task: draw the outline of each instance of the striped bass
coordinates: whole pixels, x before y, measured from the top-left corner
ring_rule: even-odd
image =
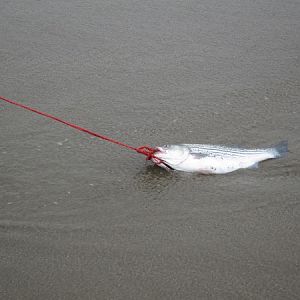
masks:
[[[243,168],[257,168],[259,162],[270,159],[279,158],[285,155],[288,151],[288,145],[287,141],[283,141],[276,145],[268,148],[254,149],[236,148],[219,145],[193,144],[167,145],[160,147],[156,147],[156,151],[152,159],[153,162],[159,166],[167,170],[175,170],[189,172],[198,172],[204,174],[225,174]]]

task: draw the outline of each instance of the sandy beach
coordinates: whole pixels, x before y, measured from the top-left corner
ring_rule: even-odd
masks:
[[[271,299],[300,299],[300,293],[300,70],[299,65],[300,43],[300,1],[209,1],[131,1],[74,1],[2,0],[0,4],[0,63],[1,95],[15,100],[135,146],[186,143],[205,143],[264,147],[288,139],[290,152],[286,158],[264,162],[258,170],[241,170],[227,175],[209,176],[165,171],[145,161],[144,157],[24,110],[0,101],[0,299],[6,299]]]

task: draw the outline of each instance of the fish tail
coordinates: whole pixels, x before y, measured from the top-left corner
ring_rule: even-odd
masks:
[[[273,153],[274,154],[274,158],[279,158],[285,156],[288,152],[288,142],[289,141],[285,140],[271,147],[270,149]]]

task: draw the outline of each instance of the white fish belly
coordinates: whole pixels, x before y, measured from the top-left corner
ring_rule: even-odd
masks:
[[[201,158],[196,158],[191,155],[183,162],[174,168],[181,171],[192,172],[197,172],[205,174],[224,174],[229,173],[242,168],[249,168],[253,166],[259,162],[274,157],[269,153],[265,152],[260,154],[241,157],[241,156],[237,157],[227,156],[217,156],[213,157],[209,156]]]

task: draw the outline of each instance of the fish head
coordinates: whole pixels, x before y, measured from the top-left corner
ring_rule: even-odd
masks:
[[[179,164],[184,161],[188,157],[189,153],[189,148],[184,145],[163,145],[165,146],[156,147],[155,149],[156,151],[152,160],[156,163],[163,162],[169,164],[167,165],[175,166]]]

